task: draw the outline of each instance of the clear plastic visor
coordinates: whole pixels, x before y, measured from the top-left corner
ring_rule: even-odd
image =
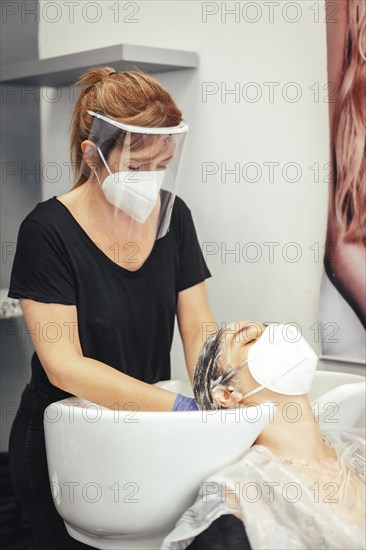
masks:
[[[165,236],[169,229],[172,211],[177,188],[177,178],[188,125],[182,121],[178,126],[166,128],[148,128],[122,123],[104,115],[87,111],[95,118],[87,141],[84,146],[81,170],[88,178],[90,200],[89,205],[91,215],[95,216],[98,211],[99,220],[105,219],[106,228],[112,226],[120,241],[147,243]]]

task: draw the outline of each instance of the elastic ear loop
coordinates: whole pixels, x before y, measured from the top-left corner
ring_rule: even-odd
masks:
[[[243,396],[243,399],[251,396],[266,388],[270,390],[271,388],[276,382],[271,382],[273,383],[269,383],[266,385],[262,385],[255,389],[249,392]],[[282,373],[280,377],[278,378],[282,378],[285,376],[291,371],[308,359],[306,357],[294,365],[289,368],[286,372]]]
[[[210,387],[211,393],[217,386],[222,385],[224,385],[227,381],[234,377],[248,362],[248,358],[246,360],[242,362],[236,367],[230,370],[224,375],[220,375],[217,379],[212,382],[211,381]],[[235,391],[241,392],[242,388],[241,387],[237,385],[238,386],[234,386],[227,388],[232,390]]]
[[[97,145],[97,149],[99,153],[106,168],[111,176],[112,176],[112,174],[107,164],[103,154],[99,147]]]
[[[244,367],[248,365],[248,359],[247,359],[241,363],[231,371],[227,374],[229,374],[228,379],[229,379],[238,372]],[[247,393],[243,395],[243,399],[251,396],[257,393],[263,389],[267,387],[268,386],[261,385],[260,386]],[[240,391],[240,387],[238,386],[234,386],[234,391]],[[225,378],[226,380],[226,375]]]
[[[107,164],[103,154],[99,147],[97,145],[97,149],[101,157],[103,162],[109,173],[112,178],[114,178],[113,174],[110,170],[109,166]],[[130,178],[126,178],[126,182],[127,181],[134,183],[139,180],[134,180]],[[134,178],[136,175],[132,171],[131,174]],[[99,177],[98,180],[99,182]]]
[[[113,177],[111,172],[108,166],[102,153],[102,152],[98,146],[96,146],[97,149],[102,160],[110,175]],[[100,185],[101,188],[102,186],[102,185],[98,176],[97,172],[93,167],[92,169]]]

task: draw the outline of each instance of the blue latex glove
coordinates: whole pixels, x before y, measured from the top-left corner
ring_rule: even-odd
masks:
[[[185,396],[179,393],[178,393],[174,402],[173,406],[172,411],[188,411],[199,410],[196,403],[195,399],[188,397]]]

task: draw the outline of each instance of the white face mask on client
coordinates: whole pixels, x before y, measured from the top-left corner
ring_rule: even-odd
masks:
[[[160,190],[164,177],[164,170],[156,171],[127,171],[112,173],[109,168],[99,147],[98,151],[109,174],[101,185],[103,191],[108,201],[115,206],[125,212],[131,217],[140,223],[144,223],[147,219],[156,205]]]
[[[265,388],[269,389],[274,392],[286,395],[301,395],[309,392],[317,364],[318,357],[307,342],[295,327],[291,325],[280,324],[267,326],[259,340],[252,345],[248,353],[248,359],[229,372],[238,372],[241,368],[248,366],[250,373],[260,386],[243,395],[243,399],[255,394]],[[214,381],[212,388],[216,385]]]

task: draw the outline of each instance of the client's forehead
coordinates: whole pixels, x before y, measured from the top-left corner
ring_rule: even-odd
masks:
[[[253,338],[253,335],[260,337],[264,330],[266,325],[262,321],[244,320],[239,321],[235,321],[227,325],[222,332],[222,342],[228,342],[234,338],[239,336],[243,338]]]
[[[225,330],[234,330],[239,328],[240,329],[244,327],[249,326],[253,324],[256,325],[260,325],[261,323],[260,321],[248,320],[236,320],[226,325]]]

